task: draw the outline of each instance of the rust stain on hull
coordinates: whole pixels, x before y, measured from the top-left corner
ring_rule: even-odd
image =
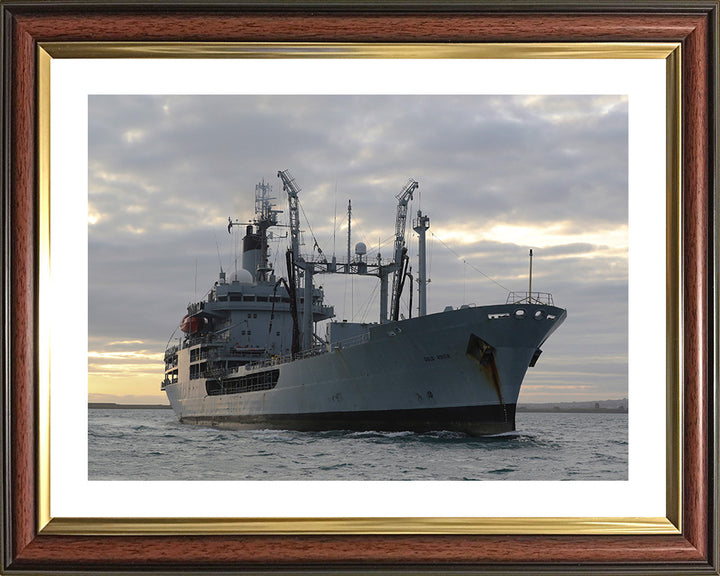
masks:
[[[486,378],[493,386],[499,401],[505,412],[505,405],[502,394],[501,383],[494,354],[495,350],[491,345],[475,334],[471,334],[466,351],[466,356],[474,361]]]

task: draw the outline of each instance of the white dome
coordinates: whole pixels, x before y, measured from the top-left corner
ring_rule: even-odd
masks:
[[[252,274],[248,271],[242,268],[237,271],[232,273],[230,277],[231,282],[238,282],[241,284],[253,284],[253,279]]]
[[[367,249],[366,245],[362,242],[358,242],[355,246],[355,254],[358,255],[364,255],[367,253]]]

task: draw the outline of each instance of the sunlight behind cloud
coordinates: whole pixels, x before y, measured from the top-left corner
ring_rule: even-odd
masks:
[[[164,356],[162,353],[149,353],[145,350],[140,351],[120,352],[108,352],[88,351],[88,357],[93,358],[124,359],[146,359],[161,362]]]
[[[140,129],[132,129],[124,132],[123,137],[124,141],[130,144],[143,140],[145,136],[145,131]]]
[[[590,230],[571,234],[567,232],[567,223],[560,222],[549,226],[540,226],[503,224],[494,226],[481,238],[484,239],[543,248],[574,243],[584,243],[601,246],[607,246],[618,249],[628,249],[628,228],[626,224],[622,224],[614,228]]]
[[[628,247],[628,228],[626,224],[621,224],[615,227],[604,229],[600,228],[574,232],[569,231],[569,222],[560,222],[549,226],[535,226],[528,224],[519,225],[507,224],[497,224],[486,230],[436,228],[433,234],[444,242],[448,242],[464,246],[473,244],[482,241],[488,241],[540,248],[544,248],[574,244],[586,244],[597,246],[607,247],[615,251],[626,251]]]
[[[557,123],[571,123],[588,118],[588,107],[587,103],[580,105],[577,99],[570,97],[555,97],[543,95],[530,95],[522,98],[522,107],[546,121]],[[597,96],[591,99],[590,109],[594,110],[601,117],[606,115],[619,106],[627,106],[627,96],[619,96],[609,95],[607,96]]]
[[[93,364],[89,376],[123,377],[132,376],[138,377],[141,376],[145,377],[152,376],[161,379],[161,371],[154,372],[149,369],[149,365],[141,364]]]

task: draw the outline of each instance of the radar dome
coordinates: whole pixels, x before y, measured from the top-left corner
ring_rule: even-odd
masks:
[[[367,253],[367,249],[366,245],[362,242],[360,242],[356,244],[355,249],[355,254],[361,256],[366,254]]]
[[[240,269],[230,275],[231,282],[238,282],[241,284],[253,284],[253,279],[252,274],[248,271],[244,269]]]

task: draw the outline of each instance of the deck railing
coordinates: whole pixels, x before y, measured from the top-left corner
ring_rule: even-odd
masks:
[[[551,293],[543,292],[510,292],[507,297],[506,304],[534,304],[554,306],[553,298]]]

